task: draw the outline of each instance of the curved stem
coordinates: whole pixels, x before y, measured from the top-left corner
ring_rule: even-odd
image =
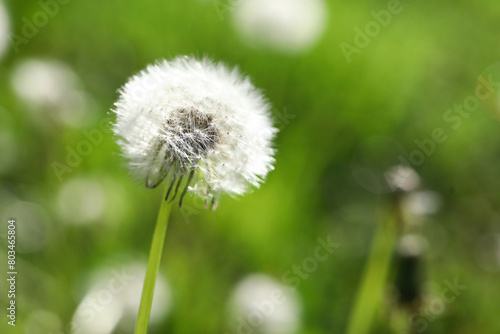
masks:
[[[164,242],[168,224],[169,217],[172,205],[164,199],[168,190],[168,186],[165,191],[165,196],[162,197],[162,201],[158,215],[150,252],[143,288],[139,311],[135,329],[135,334],[146,334],[148,328],[155,287],[161,260],[161,256],[163,251]]]

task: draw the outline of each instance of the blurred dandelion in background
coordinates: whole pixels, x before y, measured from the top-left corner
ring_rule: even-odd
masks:
[[[424,217],[437,213],[441,205],[441,196],[436,192],[422,189],[422,181],[420,176],[413,168],[402,165],[398,165],[390,168],[385,174],[390,188],[395,191],[399,191],[400,207],[403,220],[407,229],[412,225],[421,223]]]
[[[397,245],[397,253],[404,257],[417,257],[422,256],[428,247],[428,243],[425,238],[419,234],[410,233],[402,236],[401,237]]]
[[[57,206],[58,212],[62,220],[69,224],[86,224],[100,221],[104,214],[107,204],[107,198],[105,190],[100,182],[91,178],[75,178],[64,183],[59,191],[57,199]]]
[[[309,49],[317,40],[325,28],[327,20],[327,7],[323,0],[242,0],[234,7],[233,16],[233,20],[237,29],[250,44],[267,47],[281,51],[288,52],[297,52]]]
[[[403,204],[407,211],[414,214],[419,215],[427,215],[436,213],[439,209],[442,201],[440,196],[437,192],[431,191],[418,191],[408,195]]]
[[[3,3],[3,1],[0,1],[0,60],[4,55],[8,47],[9,36],[10,30],[10,26],[9,17],[7,13],[6,9]]]
[[[40,123],[45,122],[48,115],[50,119],[62,124],[77,127],[82,127],[91,123],[94,119],[96,115],[91,106],[91,101],[88,95],[82,90],[80,80],[76,73],[66,65],[56,60],[27,59],[18,63],[13,70],[11,80],[14,90],[19,97],[30,106],[30,110],[34,111],[32,116]],[[45,111],[41,113],[38,111]]]
[[[72,326],[83,334],[110,334],[117,331],[121,333],[132,333],[140,302],[143,281],[145,276],[146,266],[138,263],[130,263],[124,267],[109,268],[105,270],[100,270],[94,273],[93,278],[73,317]],[[170,287],[167,281],[162,275],[158,275],[156,282],[156,289],[151,312],[151,324],[155,324],[164,320],[170,312],[172,305],[172,299]]]
[[[53,198],[53,209],[58,217],[64,224],[71,225],[89,225],[97,223],[101,226],[108,225],[108,226],[122,224],[125,219],[133,214],[130,209],[126,204],[129,200],[129,193],[122,183],[110,177],[104,177],[90,174],[70,178],[62,183]]]
[[[243,279],[234,289],[230,302],[230,311],[235,328],[238,333],[251,333],[255,330],[256,333],[270,334],[290,334],[295,333],[299,330],[301,321],[301,305],[297,293],[289,287],[282,284],[270,276],[263,274],[252,274]]]
[[[416,171],[410,167],[402,165],[398,165],[390,168],[385,174],[389,187],[394,191],[398,190],[405,192],[411,192],[419,187],[421,182],[420,177]]]

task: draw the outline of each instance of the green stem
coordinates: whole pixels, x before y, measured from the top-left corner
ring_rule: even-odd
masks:
[[[146,334],[147,332],[153,299],[155,287],[161,260],[161,256],[163,251],[164,242],[168,224],[169,217],[172,205],[165,200],[165,196],[168,189],[168,186],[164,194],[158,215],[150,252],[145,279],[144,283],[139,311],[135,329],[135,334]]]
[[[383,294],[386,284],[395,243],[397,235],[397,214],[391,214],[387,222],[380,222],[374,239],[369,259],[366,265],[362,283],[359,288],[355,304],[349,321],[347,334],[365,334],[369,332],[373,321],[377,312],[377,308],[380,308]]]

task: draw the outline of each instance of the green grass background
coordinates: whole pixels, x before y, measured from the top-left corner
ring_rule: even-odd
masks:
[[[9,81],[14,65],[26,58],[56,59],[70,66],[80,77],[85,90],[93,99],[94,121],[83,129],[97,128],[117,98],[117,90],[128,77],[156,60],[181,55],[207,56],[240,67],[266,95],[275,109],[294,116],[283,126],[276,141],[276,167],[261,188],[236,200],[224,196],[215,214],[204,210],[190,196],[185,204],[194,211],[174,211],[167,236],[161,272],[168,277],[173,293],[173,311],[150,333],[212,333],[237,332],[227,324],[227,301],[235,284],[249,273],[264,272],[281,280],[283,273],[313,254],[317,238],[330,236],[342,246],[297,288],[303,302],[302,334],[344,333],[377,222],[383,219],[386,196],[371,193],[355,181],[350,170],[360,144],[376,136],[391,137],[410,152],[416,148],[414,141],[429,137],[435,127],[445,128],[450,137],[417,169],[425,188],[438,192],[444,200],[440,211],[417,228],[430,241],[425,261],[427,279],[437,283],[456,278],[468,288],[440,315],[428,323],[427,333],[481,334],[500,333],[498,314],[500,299],[498,261],[491,271],[479,265],[478,257],[494,262],[496,248],[482,248],[483,235],[500,232],[500,123],[480,107],[454,131],[442,119],[444,111],[474,93],[477,79],[484,70],[500,60],[500,4],[497,0],[473,1],[403,1],[404,10],[348,64],[338,45],[343,42],[353,43],[355,25],[361,27],[371,20],[370,11],[386,9],[387,1],[328,1],[329,18],[326,30],[311,50],[295,55],[247,47],[235,30],[228,11],[221,20],[212,1],[119,1],[73,0],[66,4],[18,53],[10,51],[0,63],[1,130],[13,133],[16,143],[15,162],[1,172],[2,219],[9,215],[7,197],[37,203],[45,212],[45,247],[37,252],[18,253],[18,327],[6,329],[8,333],[25,333],[23,321],[40,308],[57,314],[64,325],[70,322],[91,272],[131,258],[146,262],[161,191],[147,189],[130,178],[114,139],[110,134],[60,183],[50,165],[55,161],[64,162],[67,145],[74,147],[85,138],[81,129],[50,124],[40,125],[13,91]],[[57,193],[66,181],[83,176],[104,184],[107,196],[105,215],[93,224],[79,226],[63,220],[57,212]],[[14,33],[20,34],[24,17],[31,18],[40,8],[36,1],[7,1]],[[374,333],[394,333],[384,315],[388,311],[382,302]],[[369,160],[382,165],[389,164],[385,153],[375,151]],[[2,282],[2,306],[6,299]],[[7,322],[2,312],[1,327]],[[3,254],[1,272],[6,268]]]

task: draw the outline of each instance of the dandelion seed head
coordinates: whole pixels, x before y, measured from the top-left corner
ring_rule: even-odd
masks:
[[[272,125],[269,113],[270,107],[256,88],[235,69],[229,69],[225,65],[214,63],[206,59],[198,60],[186,57],[179,57],[169,61],[162,61],[150,66],[129,80],[121,90],[119,99],[115,104],[116,122],[114,128],[124,155],[129,162],[132,172],[141,179],[145,179],[147,187],[156,187],[168,174],[170,180],[176,181],[192,173],[189,190],[208,199],[223,193],[238,195],[245,193],[249,185],[258,186],[272,168],[274,151],[271,146],[276,130]]]

